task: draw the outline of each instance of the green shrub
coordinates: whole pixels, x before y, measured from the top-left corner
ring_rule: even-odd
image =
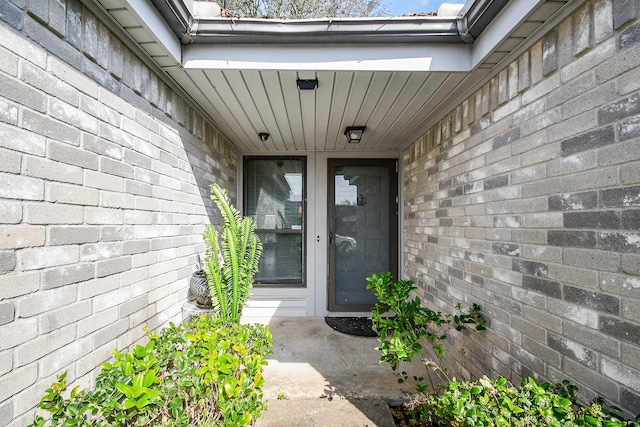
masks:
[[[412,358],[421,353],[423,340],[427,340],[438,356],[442,359],[444,352],[441,341],[447,337],[447,328],[453,327],[459,331],[465,329],[468,324],[474,324],[476,330],[485,330],[485,321],[480,312],[480,307],[475,304],[465,313],[454,315],[445,314],[431,310],[423,306],[418,297],[410,298],[412,291],[417,289],[412,281],[406,280],[393,281],[391,272],[384,272],[379,274],[374,274],[367,278],[367,288],[374,292],[378,300],[372,311],[373,328],[378,334],[378,341],[382,344],[377,348],[381,353],[380,361],[389,363],[392,370],[396,371],[401,362],[411,362]],[[423,378],[414,377],[418,383],[416,387],[418,391],[423,392],[427,391],[427,386],[422,384]],[[399,382],[406,380],[408,375],[401,371]]]
[[[38,407],[51,414],[49,420],[37,415],[32,426],[194,426],[245,426],[261,415],[265,407],[262,391],[263,382],[262,369],[271,344],[271,335],[267,327],[262,325],[224,325],[219,321],[203,316],[180,325],[172,324],[160,334],[148,333],[148,345],[136,345],[131,352],[114,351],[113,363],[104,363],[93,390],[72,389],[68,398],[64,397],[67,387],[65,373],[47,390]]]
[[[568,427],[580,426],[607,427],[640,426],[636,423],[628,422],[613,415],[598,403],[594,403],[588,406],[580,406],[573,400],[556,393],[557,388],[547,383],[539,385],[531,378],[523,380],[520,387],[511,386],[504,377],[491,381],[485,377],[479,381],[469,382],[450,381],[447,387],[440,396],[435,395],[425,396],[410,414],[409,426],[449,426],[453,427],[474,426],[533,426]]]
[[[577,403],[577,387],[566,381],[552,386],[547,383],[539,385],[531,378],[523,380],[520,388],[510,385],[505,378],[490,380],[486,377],[474,382],[451,380],[443,366],[425,360],[426,366],[436,372],[449,385],[437,390],[432,382],[431,394],[427,394],[428,387],[422,383],[425,377],[414,377],[417,383],[416,388],[420,393],[411,403],[400,410],[394,411],[399,426],[460,427],[542,426],[559,427],[623,427],[627,426],[640,427],[638,422],[625,421],[605,406],[602,398],[586,407]],[[395,372],[401,362],[410,362],[414,356],[420,354],[423,340],[428,341],[442,363],[444,352],[441,341],[446,338],[446,328],[452,327],[460,331],[472,323],[477,331],[485,329],[485,321],[477,304],[472,305],[467,312],[456,315],[443,314],[422,306],[419,297],[410,298],[412,291],[417,289],[411,281],[405,280],[393,281],[391,273],[385,272],[367,277],[367,289],[373,290],[379,301],[372,310],[373,327],[379,335],[381,362],[387,362]],[[401,372],[399,382],[407,379],[407,372]]]

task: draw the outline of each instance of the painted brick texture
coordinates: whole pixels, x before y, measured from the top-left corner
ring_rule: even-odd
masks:
[[[448,351],[456,353],[451,368],[464,377],[483,375],[504,375],[516,384],[525,375],[556,382],[568,378],[582,388],[585,397],[600,395],[636,416],[640,399],[640,292],[640,231],[640,87],[639,83],[640,45],[637,1],[592,0],[548,33],[471,96],[404,152],[404,275],[418,283],[426,305],[452,313],[456,303],[481,305],[490,325],[487,333],[454,336]],[[483,102],[493,85],[498,88],[497,103]],[[460,347],[485,349],[458,356]]]
[[[0,426],[25,426],[33,420],[33,408],[58,373],[69,371],[68,378],[86,386],[100,363],[108,358],[115,347],[123,348],[143,339],[142,324],[156,330],[171,321],[180,321],[180,309],[187,296],[188,281],[197,253],[201,253],[204,224],[217,220],[207,187],[214,181],[226,186],[235,198],[237,166],[237,151],[166,84],[139,61],[109,31],[76,0],[26,2],[25,11],[10,2],[2,2],[0,33],[0,356]],[[127,76],[138,76],[131,82]]]

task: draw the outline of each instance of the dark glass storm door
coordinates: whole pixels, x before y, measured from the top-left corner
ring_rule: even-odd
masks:
[[[366,278],[373,273],[389,271],[396,277],[397,269],[398,204],[397,199],[397,161],[393,159],[328,159],[328,209],[329,311],[369,311],[376,301],[374,294],[366,288]]]

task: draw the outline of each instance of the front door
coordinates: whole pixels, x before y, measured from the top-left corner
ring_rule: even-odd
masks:
[[[329,297],[328,305],[329,311],[369,311],[376,300],[374,294],[366,288],[366,277],[378,272],[391,271],[395,278],[397,274],[397,230],[398,226],[397,179],[397,161],[393,159],[328,159],[328,221]]]

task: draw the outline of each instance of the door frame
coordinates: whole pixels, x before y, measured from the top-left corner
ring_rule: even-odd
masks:
[[[375,166],[388,167],[391,171],[389,184],[391,193],[388,201],[389,217],[389,269],[396,278],[398,270],[398,260],[399,204],[398,190],[399,172],[399,161],[395,158],[337,158],[333,157],[327,159],[326,169],[327,173],[327,197],[326,201],[327,219],[327,231],[328,239],[326,247],[327,255],[327,311],[332,312],[369,312],[373,305],[365,304],[351,304],[339,305],[335,303],[337,289],[335,269],[336,265],[336,248],[335,237],[331,240],[331,235],[335,236],[335,200],[335,166],[345,165],[354,166]],[[328,191],[333,188],[333,192]],[[363,276],[362,281],[366,281]]]
[[[267,321],[270,315],[281,316],[303,316],[312,317],[362,315],[362,312],[329,312],[327,304],[328,298],[327,238],[328,234],[327,223],[327,174],[329,158],[339,158],[356,159],[365,157],[364,152],[354,151],[327,151],[321,152],[301,151],[269,152],[247,152],[239,154],[240,159],[244,156],[286,155],[307,157],[307,226],[306,247],[307,251],[306,288],[253,288],[253,300],[262,306],[260,313],[267,312],[263,320]],[[386,158],[398,160],[398,247],[398,274],[400,274],[403,261],[401,222],[403,215],[403,206],[401,186],[403,174],[402,163],[402,151],[366,151],[366,159]],[[239,161],[237,173],[237,203],[242,204],[243,178],[243,162]]]

